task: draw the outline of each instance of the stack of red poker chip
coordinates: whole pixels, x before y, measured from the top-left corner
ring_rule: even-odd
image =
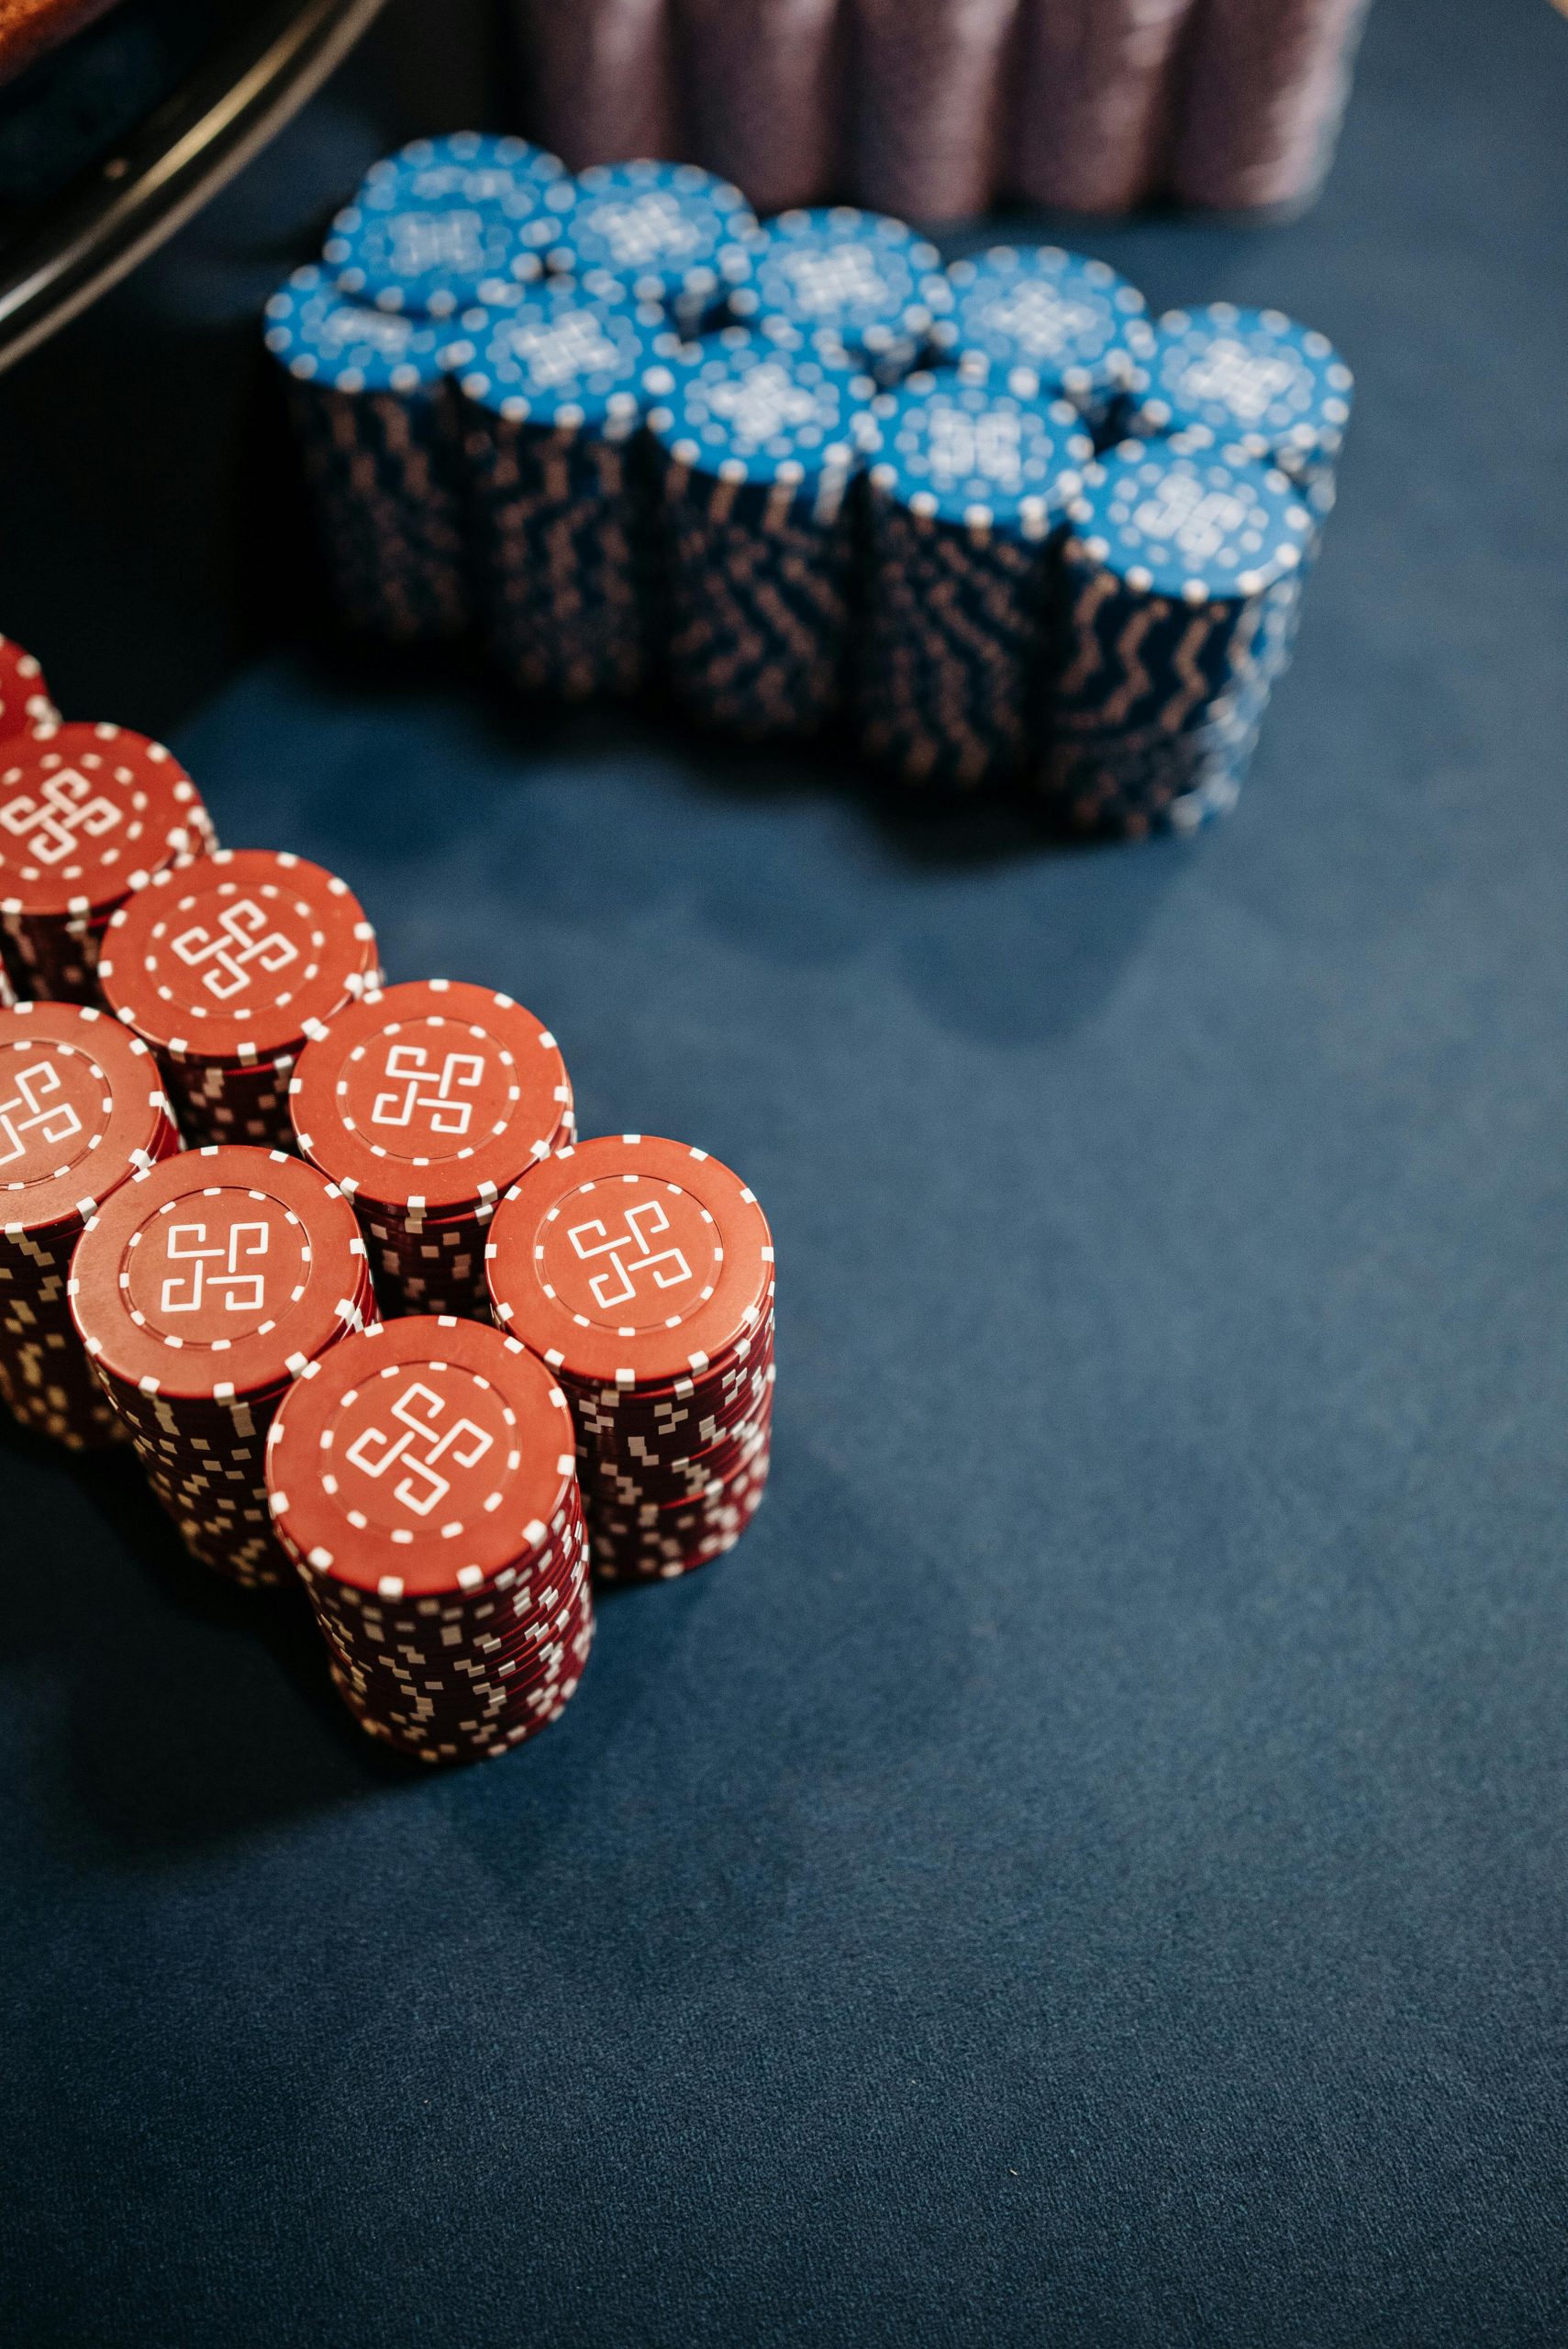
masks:
[[[609,1581],[677,1576],[732,1547],[760,1505],[769,1467],[773,1370],[773,1252],[767,1221],[752,1193],[721,1163],[685,1144],[637,1135],[597,1138],[563,1150],[523,1176],[498,1208],[485,1254],[495,1318],[556,1373],[572,1406],[595,1574]]]
[[[368,995],[312,1030],[290,1087],[290,1110],[300,1151],[354,1201],[387,1310],[487,1316],[484,1252],[487,1227],[498,1199],[533,1163],[573,1139],[572,1086],[555,1038],[530,1013],[506,996],[470,984],[435,980],[405,984]]]
[[[101,999],[96,973],[105,931],[115,912],[137,888],[183,858],[198,856],[214,845],[212,822],[193,782],[166,749],[140,735],[108,724],[44,723],[0,741],[0,946],[19,995],[95,1003]]]
[[[308,1364],[374,1317],[363,1244],[349,1204],[317,1171],[284,1154],[236,1146],[190,1151],[137,1175],[110,1196],[89,1220],[77,1245],[69,1286],[72,1314],[110,1403],[129,1434],[153,1488],[198,1559],[245,1586],[288,1579],[289,1563],[271,1532],[264,1486],[264,1440],[277,1405]]]
[[[375,935],[346,884],[303,857],[251,849],[186,860],[154,876],[115,913],[97,971],[106,1003],[155,1049],[187,1140],[293,1148],[287,1086],[307,1031],[378,982]]]
[[[37,724],[58,723],[59,714],[52,702],[38,660],[13,640],[0,635],[0,738],[8,737]]]
[[[68,1286],[72,1253],[86,1221],[116,1189],[180,1148],[151,1052],[107,1015],[87,1006],[28,1002],[0,1012],[0,1393],[19,1419],[76,1448],[101,1443],[115,1436],[118,1425],[83,1349],[69,1309]]]
[[[351,1712],[370,1733],[428,1763],[482,1758],[523,1742],[557,1717],[574,1691],[592,1642],[594,1622],[584,1528],[565,1397],[539,1362],[488,1325],[422,1315],[365,1331],[311,1365],[282,1406],[268,1436],[267,1479],[274,1526],[297,1565],[329,1651],[334,1679]]]

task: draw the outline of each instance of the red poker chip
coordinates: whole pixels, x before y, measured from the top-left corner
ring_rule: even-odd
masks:
[[[453,1319],[417,1316],[351,1338],[316,1365],[285,1399],[273,1423],[266,1464],[274,1523],[292,1552],[318,1575],[394,1598],[475,1589],[543,1545],[575,1479],[572,1429],[564,1396],[539,1363],[492,1328]]]
[[[363,1275],[363,1244],[349,1204],[314,1168],[277,1152],[228,1145],[183,1152],[125,1184],[106,1200],[84,1230],[72,1264],[70,1302],[78,1330],[102,1373],[129,1387],[201,1405],[267,1394],[298,1375],[309,1361],[339,1340],[354,1317]]]
[[[58,716],[38,659],[12,640],[0,636],[0,739],[41,724],[58,723]]]
[[[242,1070],[297,1050],[313,1022],[325,1022],[375,975],[375,941],[370,923],[344,882],[306,860],[282,852],[250,849],[183,862],[153,878],[116,913],[106,933],[97,974],[108,1007],[160,1051],[176,1059],[234,1063]]]
[[[43,723],[0,742],[0,909],[12,916],[91,918],[117,905],[146,879],[206,846],[212,837],[210,820],[192,780],[166,749],[140,735],[109,724]]]
[[[0,1013],[0,1224],[32,1234],[82,1224],[114,1189],[169,1153],[174,1141],[156,1062],[147,1046],[102,1011],[72,1004],[28,1002]]]
[[[484,1637],[466,1642],[453,1637],[419,1645],[406,1639],[371,1633],[368,1628],[335,1618],[328,1609],[317,1609],[323,1633],[334,1653],[367,1674],[456,1687],[482,1680],[506,1685],[525,1683],[567,1634],[586,1594],[589,1579],[585,1542],[570,1583],[552,1595],[549,1607],[530,1621],[527,1631],[504,1642],[498,1638]]]
[[[703,1372],[755,1326],[772,1286],[773,1252],[767,1221],[753,1194],[722,1163],[690,1146],[654,1137],[614,1136],[591,1139],[542,1162],[521,1178],[495,1212],[487,1253],[487,1279],[498,1319],[533,1353],[573,1381],[609,1385],[664,1384]]]
[[[570,1083],[555,1038],[532,1014],[508,997],[466,983],[436,980],[402,984],[342,1008],[304,1049],[290,1087],[290,1107],[300,1149],[349,1195],[382,1209],[436,1222],[495,1200],[548,1151],[573,1103]]]

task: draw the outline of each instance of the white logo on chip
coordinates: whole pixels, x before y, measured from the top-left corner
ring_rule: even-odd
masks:
[[[28,854],[40,865],[61,864],[78,853],[83,840],[96,840],[117,828],[124,819],[117,806],[99,792],[93,781],[72,767],[59,769],[45,781],[37,797],[26,794],[11,799],[0,810],[0,825],[24,843]]]
[[[635,1300],[641,1282],[649,1279],[658,1290],[670,1290],[692,1279],[692,1268],[683,1251],[676,1245],[656,1252],[651,1242],[670,1230],[670,1219],[658,1200],[647,1200],[627,1209],[620,1232],[611,1234],[602,1220],[593,1219],[569,1229],[568,1237],[578,1258],[585,1264],[604,1257],[606,1268],[594,1275],[588,1286],[600,1310],[608,1311]]]
[[[68,1100],[50,1098],[62,1093],[62,1079],[54,1063],[44,1059],[23,1070],[15,1080],[17,1090],[10,1099],[0,1102],[0,1170],[28,1154],[28,1136],[32,1133],[44,1147],[55,1148],[77,1136],[83,1131],[80,1117]]]
[[[273,977],[300,959],[300,949],[282,932],[269,928],[269,913],[252,898],[239,898],[223,907],[214,930],[196,922],[171,941],[172,950],[190,970],[201,972],[203,987],[221,1003],[228,1002],[251,987],[253,974]]]
[[[486,258],[483,218],[477,212],[455,209],[448,211],[417,211],[393,216],[388,224],[392,270],[398,274],[417,277],[439,271],[472,273],[484,269]]]
[[[1252,518],[1250,503],[1234,492],[1209,486],[1188,473],[1170,473],[1139,501],[1130,519],[1146,539],[1169,541],[1189,565],[1196,568],[1230,542]]]
[[[482,1084],[485,1067],[484,1055],[456,1051],[443,1054],[438,1069],[429,1050],[415,1043],[389,1044],[383,1071],[389,1085],[374,1097],[370,1121],[376,1126],[405,1130],[422,1113],[432,1134],[444,1140],[461,1140],[469,1132],[474,1103],[460,1096]]]
[[[1296,385],[1302,371],[1286,357],[1256,353],[1239,341],[1228,339],[1216,340],[1182,370],[1178,379],[1178,396],[1185,405],[1197,405],[1218,400],[1243,423],[1256,423]]]
[[[232,1223],[224,1240],[209,1243],[207,1224],[200,1221],[169,1224],[164,1232],[165,1262],[186,1269],[168,1274],[160,1290],[160,1311],[165,1317],[198,1312],[217,1302],[225,1312],[260,1315],[265,1307],[265,1270],[245,1267],[268,1254],[270,1229],[264,1219]]]
[[[633,269],[658,262],[687,260],[703,250],[707,240],[704,228],[689,217],[674,195],[655,189],[628,201],[606,199],[590,206],[584,217],[587,228],[608,246],[617,267]]]
[[[437,1426],[448,1408],[444,1397],[416,1376],[404,1388],[390,1409],[399,1431],[394,1433],[376,1426],[366,1428],[346,1450],[345,1458],[367,1478],[378,1482],[401,1464],[403,1472],[393,1489],[395,1499],[415,1517],[428,1518],[450,1490],[450,1478],[441,1474],[437,1463],[446,1460],[453,1467],[467,1471],[477,1465],[493,1447],[494,1437],[460,1413],[443,1428]]]

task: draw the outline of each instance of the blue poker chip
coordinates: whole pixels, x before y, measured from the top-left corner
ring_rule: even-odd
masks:
[[[443,373],[438,329],[425,322],[380,311],[344,299],[324,268],[312,264],[295,270],[264,305],[264,344],[295,379],[347,393],[413,394],[438,382]]]
[[[1152,344],[1142,294],[1106,264],[1048,246],[1022,249],[994,247],[980,256],[953,262],[948,273],[952,291],[951,315],[939,322],[932,336],[939,349],[972,371],[992,365],[1032,367],[1044,383],[1088,408],[1133,384]]]
[[[741,320],[779,320],[880,371],[902,371],[913,362],[951,304],[951,292],[936,250],[897,219],[847,206],[785,211],[766,224],[754,247],[750,280],[731,296],[732,310]]]
[[[458,338],[444,346],[441,356],[469,398],[510,421],[597,429],[617,438],[635,428],[647,404],[643,380],[656,362],[673,361],[684,347],[665,311],[657,303],[594,299],[573,279],[554,279],[527,290],[516,304],[500,310],[477,309],[463,316]]]
[[[873,489],[917,516],[976,530],[1030,539],[1046,538],[1081,492],[1095,448],[1078,412],[1069,402],[1031,399],[991,384],[968,384],[953,376],[920,373],[876,402],[873,414],[876,451],[868,474]]]
[[[1070,505],[1070,551],[1111,573],[1129,590],[1196,604],[1251,598],[1300,570],[1313,543],[1314,519],[1293,484],[1278,470],[1251,460],[1201,451],[1184,453],[1163,443],[1128,440],[1087,471],[1081,493]]]
[[[639,298],[664,302],[684,322],[693,322],[708,313],[746,273],[756,221],[741,192],[695,165],[639,161],[590,167],[570,183],[571,200],[562,217],[555,265],[574,271],[591,284],[621,286]]]
[[[1167,312],[1158,322],[1147,367],[1147,389],[1138,405],[1134,429],[1155,433],[1198,424],[1294,474],[1305,475],[1331,465],[1342,444],[1353,388],[1352,373],[1323,334],[1299,326],[1277,310],[1251,310],[1218,302],[1198,310]]]
[[[364,184],[355,203],[338,214],[322,252],[343,294],[386,310],[443,317],[479,303],[499,305],[521,284],[538,280],[559,237],[562,213],[571,204],[571,182],[518,176],[495,186],[491,172],[470,173],[458,163],[434,163],[407,180],[396,173]]]
[[[685,347],[672,365],[653,370],[647,381],[657,400],[648,416],[649,426],[665,453],[692,471],[728,483],[805,485],[848,478],[859,462],[858,427],[869,412],[875,387],[869,377],[820,356],[802,338],[764,336],[730,327],[698,345]]]
[[[559,158],[522,138],[459,130],[440,137],[417,139],[371,166],[361,184],[362,190],[395,184],[400,195],[427,194],[456,175],[477,201],[498,195],[522,179],[549,184],[565,179],[565,168]]]

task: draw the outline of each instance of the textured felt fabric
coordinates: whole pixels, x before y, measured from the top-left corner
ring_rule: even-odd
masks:
[[[0,2067],[6,2083],[0,2332],[8,2343],[305,2349],[1511,2349],[1568,2333],[1568,25],[1537,0],[1379,0],[1336,177],[1310,218],[1268,233],[1172,220],[1093,238],[1151,297],[1275,302],[1333,335],[1360,381],[1340,501],[1252,784],[1234,818],[1195,845],[1062,854],[1009,813],[919,813],[817,757],[749,757],[628,715],[516,719],[457,678],[381,677],[302,648],[276,587],[264,411],[247,405],[254,306],[318,204],[398,129],[340,88],[140,279],[1,387],[0,626],[37,646],[68,709],[171,732],[231,843],[286,844],[344,872],[378,923],[391,973],[484,978],[549,1016],[576,1077],[583,1124],[703,1141],[753,1182],[775,1222],[781,1272],[774,1488],[740,1553],[695,1578],[608,1603],[583,1690],[558,1728],[504,1764],[416,1777],[379,1759],[338,1709],[307,1625],[219,1589],[182,1561],[128,1465],[79,1469],[12,1437],[0,1453]],[[138,327],[118,394],[105,354]]]

